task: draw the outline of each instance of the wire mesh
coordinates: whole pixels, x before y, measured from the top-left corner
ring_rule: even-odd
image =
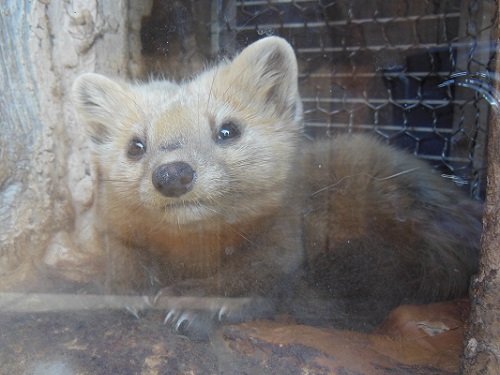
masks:
[[[241,48],[264,36],[277,35],[284,37],[295,47],[299,62],[301,90],[305,112],[305,131],[312,136],[330,136],[340,131],[369,131],[377,134],[388,142],[408,150],[417,156],[428,160],[446,176],[468,189],[474,198],[483,198],[485,185],[485,152],[489,105],[480,92],[453,85],[441,85],[456,73],[471,74],[481,72],[486,85],[494,70],[493,63],[496,47],[494,37],[496,26],[497,4],[495,0],[402,1],[320,0],[279,0],[275,1],[226,1],[224,6],[234,14],[234,19],[225,19],[222,28],[225,40],[221,47]]]

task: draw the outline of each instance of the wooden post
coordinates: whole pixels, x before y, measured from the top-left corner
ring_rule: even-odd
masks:
[[[472,306],[469,331],[465,341],[465,350],[462,366],[463,374],[489,374],[493,375],[500,374],[500,111],[494,112],[490,122],[488,138],[488,167],[487,174],[488,178],[486,203],[483,222],[485,227],[482,239],[482,252],[479,275],[474,282],[471,291],[471,302]],[[500,61],[497,48],[496,72],[500,72]],[[500,81],[496,80],[496,91],[500,90]]]
[[[38,267],[37,262],[46,262],[48,248],[54,243],[55,236],[75,231],[75,219],[92,205],[92,186],[89,176],[85,136],[76,123],[69,95],[73,80],[79,73],[95,71],[112,75],[127,75],[129,61],[128,6],[127,0],[78,2],[15,0],[4,0],[0,9],[0,214],[0,290],[22,289]],[[49,258],[55,264],[62,253],[52,252]]]

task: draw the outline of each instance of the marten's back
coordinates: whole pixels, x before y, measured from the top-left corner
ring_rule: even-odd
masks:
[[[305,241],[308,257],[311,283],[324,289],[330,297],[352,301],[352,308],[360,312],[373,313],[379,307],[383,312],[404,301],[423,302],[461,296],[467,292],[470,276],[476,271],[478,260],[478,249],[481,230],[481,204],[470,200],[465,194],[443,178],[425,162],[365,135],[343,135],[330,140],[318,142],[310,148],[308,174],[312,186],[304,213]]]

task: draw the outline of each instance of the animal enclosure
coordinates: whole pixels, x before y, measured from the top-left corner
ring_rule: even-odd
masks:
[[[489,373],[498,374],[499,303],[498,236],[500,142],[498,114],[499,101],[498,24],[499,9],[497,0],[369,0],[237,0],[55,1],[6,0],[0,7],[0,123],[0,331],[0,373],[241,373],[320,373],[352,371],[358,373],[458,373],[462,358],[470,363],[469,375],[489,366]],[[402,309],[420,320],[416,336],[401,337],[396,316],[372,335],[333,332],[325,327],[301,326],[280,320],[222,327],[212,343],[192,342],[163,326],[166,306],[153,306],[140,296],[85,295],[85,290],[65,289],[67,278],[76,283],[93,278],[92,259],[103,255],[96,251],[75,251],[74,240],[93,224],[89,219],[95,200],[89,163],[89,147],[70,97],[71,85],[82,73],[94,72],[121,79],[142,81],[151,76],[186,80],[259,39],[274,35],[288,39],[299,61],[299,88],[304,109],[303,136],[313,139],[330,139],[341,133],[369,133],[430,163],[442,178],[450,180],[476,201],[487,200],[481,271],[471,290],[472,303],[462,300]],[[43,275],[32,290],[17,281],[33,276],[35,269]],[[467,321],[474,330],[465,337],[465,352],[462,345]],[[214,301],[194,298],[204,309]],[[165,149],[178,149],[176,143]],[[248,302],[234,299],[235,304]]]

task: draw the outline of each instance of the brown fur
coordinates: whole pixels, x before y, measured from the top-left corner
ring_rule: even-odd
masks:
[[[207,295],[274,297],[297,289],[297,294],[289,309],[305,319],[341,318],[355,311],[362,320],[371,314],[377,320],[394,305],[404,300],[426,301],[463,295],[476,267],[480,209],[431,170],[426,164],[369,137],[348,135],[313,144],[299,143],[301,109],[297,86],[297,67],[293,50],[283,39],[272,37],[257,42],[247,48],[231,62],[223,63],[180,85],[165,81],[135,84],[114,81],[96,74],[82,75],[74,85],[76,107],[93,141],[97,190],[95,217],[102,248],[107,251],[105,282],[112,290],[125,291],[170,285],[168,293]],[[191,190],[177,197],[163,196],[153,185],[151,176],[157,166],[181,161],[189,164],[196,173]],[[230,120],[242,130],[239,138],[222,143],[217,140],[218,128]],[[146,152],[135,160],[126,154],[131,142],[138,139],[146,146]],[[307,302],[317,297],[321,304]],[[325,294],[330,302],[324,303]]]
[[[311,185],[304,215],[304,237],[309,269],[307,279],[316,291],[322,290],[321,298],[336,302],[330,311],[340,310],[337,324],[355,327],[359,324],[372,326],[382,319],[391,308],[403,302],[428,302],[466,295],[470,277],[477,269],[479,239],[481,231],[481,205],[471,200],[422,161],[366,135],[340,135],[331,140],[317,143],[310,149],[308,175]],[[315,306],[312,315],[319,315],[320,308]],[[341,314],[352,315],[352,320]],[[328,319],[333,318],[326,313]]]

